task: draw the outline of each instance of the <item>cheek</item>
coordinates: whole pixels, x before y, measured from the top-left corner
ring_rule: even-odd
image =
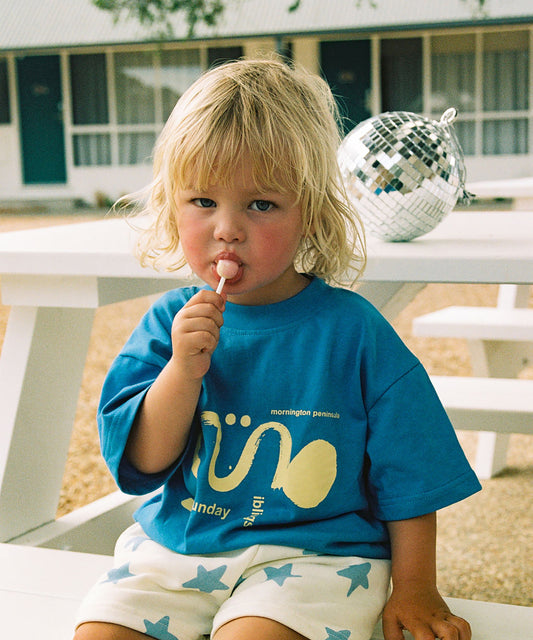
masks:
[[[178,224],[178,231],[182,250],[185,257],[190,266],[193,268],[200,263],[205,256],[206,250],[206,239],[200,224],[190,225],[182,223],[183,224]]]
[[[269,261],[273,261],[285,264],[292,262],[300,244],[301,238],[300,229],[288,228],[281,228],[274,231],[270,231],[262,234],[260,240],[261,252]]]

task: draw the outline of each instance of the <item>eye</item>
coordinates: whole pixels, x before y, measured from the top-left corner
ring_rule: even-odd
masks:
[[[193,200],[193,203],[197,206],[201,208],[208,208],[215,207],[216,203],[211,199],[207,198],[197,198]]]
[[[272,202],[265,200],[255,200],[250,204],[250,208],[255,211],[262,212],[262,213],[270,211],[275,206]]]

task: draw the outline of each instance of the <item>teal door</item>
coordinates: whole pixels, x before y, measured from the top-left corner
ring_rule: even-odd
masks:
[[[23,178],[24,184],[49,184],[66,183],[66,169],[62,112],[62,99],[59,55],[47,55],[45,56],[29,56],[17,59],[18,88],[19,100]]]
[[[322,73],[332,90],[337,100],[344,123],[344,132],[348,133],[356,124],[370,117],[369,102],[371,87],[370,40],[350,40],[348,41],[326,41],[321,43],[320,49]]]

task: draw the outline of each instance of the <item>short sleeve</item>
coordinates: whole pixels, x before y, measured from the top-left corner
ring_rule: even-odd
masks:
[[[421,364],[417,363],[385,391],[368,411],[368,432],[367,451],[369,470],[369,488],[373,510],[377,518],[386,521],[409,519],[435,511],[467,497],[482,488],[464,454],[451,424],[426,372]]]

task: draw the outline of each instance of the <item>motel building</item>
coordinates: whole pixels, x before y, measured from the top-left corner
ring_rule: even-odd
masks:
[[[364,119],[385,111],[406,109],[438,120],[447,107],[455,106],[459,114],[455,127],[465,154],[469,181],[533,176],[533,2],[529,0],[486,0],[482,11],[470,0],[302,0],[298,11],[287,11],[293,0],[227,0],[225,11],[215,27],[197,26],[194,38],[188,38],[184,19],[174,16],[172,37],[123,17],[115,23],[111,14],[95,7],[90,0],[0,0],[0,202],[67,199],[92,203],[103,196],[111,200],[144,186],[151,178],[151,152],[156,138],[179,96],[207,67],[225,60],[276,52],[318,73],[322,73],[337,96],[348,130]]]

